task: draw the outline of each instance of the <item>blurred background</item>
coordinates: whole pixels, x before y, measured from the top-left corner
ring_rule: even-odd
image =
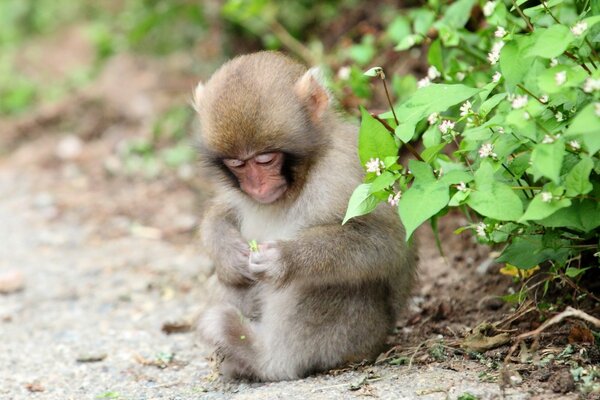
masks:
[[[277,1],[261,0],[197,1],[115,0],[102,2],[59,0],[5,0],[0,3],[0,154],[9,155],[19,149],[21,156],[11,162],[18,168],[41,168],[48,177],[45,186],[53,186],[50,218],[77,211],[80,217],[108,219],[108,234],[112,236],[129,232],[137,226],[149,227],[141,234],[176,237],[182,232],[189,234],[197,221],[195,217],[174,212],[169,196],[179,195],[177,202],[185,201],[191,214],[198,214],[204,199],[203,182],[196,177],[192,132],[194,117],[189,102],[191,92],[198,80],[205,79],[224,61],[238,54],[267,49],[281,50],[309,65],[322,65],[331,80],[331,86],[341,108],[357,116],[359,104],[385,109],[384,96],[361,73],[370,66],[383,65],[393,78],[389,81],[397,101],[416,90],[416,79],[409,72],[425,74],[420,48],[409,52],[394,51],[394,47],[411,29],[397,2],[384,0],[365,3],[356,0],[304,1]],[[92,202],[94,193],[114,193],[110,201]],[[165,196],[160,203],[146,202],[148,196]],[[58,190],[64,184],[79,190]],[[147,182],[162,182],[154,187]]]

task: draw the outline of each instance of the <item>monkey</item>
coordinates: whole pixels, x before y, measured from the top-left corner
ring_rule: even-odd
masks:
[[[394,209],[382,203],[371,213],[342,223],[350,195],[362,181],[365,173],[357,158],[357,127],[339,115],[317,69],[309,69],[279,52],[260,52],[239,56],[222,65],[205,84],[199,83],[192,99],[199,121],[198,150],[202,169],[218,189],[200,225],[201,242],[214,262],[218,285],[224,293],[220,304],[215,304],[200,317],[198,324],[199,336],[221,356],[220,371],[225,378],[270,381],[291,380],[363,360],[373,360],[380,354],[415,281],[417,258],[415,245],[406,243],[404,229]],[[258,251],[251,251],[248,244],[252,239],[258,242]]]

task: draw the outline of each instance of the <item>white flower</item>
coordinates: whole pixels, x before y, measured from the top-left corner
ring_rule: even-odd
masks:
[[[523,95],[521,96],[516,96],[512,101],[512,106],[515,110],[516,109],[522,108],[526,106],[528,101],[528,97],[527,95]]]
[[[584,92],[589,93],[600,90],[600,79],[587,78],[584,84],[583,89]]]
[[[550,63],[550,67],[554,67],[554,66],[558,65],[558,60],[556,58],[552,58]]]
[[[493,145],[489,143],[487,143],[482,145],[478,151],[481,158],[485,158],[490,157],[495,158],[497,157],[496,153],[493,152]]]
[[[484,16],[488,17],[492,15],[496,7],[496,2],[494,1],[488,1],[483,7],[483,12]]]
[[[494,35],[496,38],[500,38],[504,37],[507,33],[504,27],[500,26],[499,25],[497,29],[494,34]]]
[[[397,206],[402,193],[400,192],[402,191],[399,191],[395,194],[389,194],[387,202],[392,206]]]
[[[529,120],[531,117],[529,113],[528,112],[524,112],[523,114],[523,118],[526,120]]]
[[[456,187],[459,191],[464,192],[466,192],[468,189],[465,183],[466,182],[460,182]]]
[[[365,164],[366,170],[367,172],[376,173],[377,176],[381,175],[381,169],[385,169],[385,164],[377,158],[372,158]]]
[[[562,112],[558,111],[554,116],[557,122],[562,122],[564,120],[564,116],[563,116]]]
[[[340,80],[348,80],[350,76],[351,71],[350,67],[346,66],[342,66],[338,71],[337,75]]]
[[[548,102],[549,98],[547,94],[546,96],[545,94],[541,96],[540,95],[540,99],[539,97],[540,102],[544,103],[544,104]]]
[[[568,142],[569,146],[575,150],[579,150],[581,147],[580,143],[576,140],[571,140],[573,141]]]
[[[468,100],[460,106],[460,115],[464,117],[465,116],[469,114],[472,110],[472,104]]]
[[[465,79],[466,75],[464,72],[457,72],[456,75],[456,79],[459,81],[463,81]]]
[[[439,113],[435,112],[431,114],[430,114],[427,119],[429,124],[432,125],[436,123],[438,118],[439,118]]]
[[[435,80],[435,79],[440,77],[441,75],[441,74],[437,69],[435,66],[431,66],[428,68],[427,77],[431,80]]]
[[[443,120],[439,126],[438,127],[440,131],[444,134],[448,133],[448,131],[452,131],[450,130],[454,129],[455,123],[451,121],[447,120]]]
[[[555,140],[556,139],[549,135],[545,135],[542,141],[543,144],[549,144],[554,143]]]
[[[495,73],[492,78],[492,81],[495,83],[499,82],[502,76],[502,74],[499,71],[495,72]]]
[[[486,237],[487,236],[486,231],[487,226],[485,223],[481,222],[480,222],[476,225],[475,230],[478,236],[482,237]]]
[[[566,73],[566,71],[560,71],[555,74],[555,81],[557,86],[560,86],[565,83],[567,78]]]
[[[595,113],[596,115],[600,117],[600,103],[594,103]]]
[[[552,201],[553,197],[552,193],[548,192],[542,192],[540,195],[542,201],[548,203]]]
[[[571,27],[571,31],[575,36],[579,36],[588,29],[588,25],[587,23],[582,21]]]
[[[500,134],[504,134],[505,132],[504,128],[502,127],[498,127],[497,132]]]
[[[431,83],[430,79],[427,77],[425,77],[417,82],[417,86],[418,88],[422,88],[430,85]]]
[[[495,65],[498,61],[500,56],[500,52],[504,45],[504,41],[498,41],[493,44],[490,54],[489,52],[488,55],[488,59],[491,65]]]

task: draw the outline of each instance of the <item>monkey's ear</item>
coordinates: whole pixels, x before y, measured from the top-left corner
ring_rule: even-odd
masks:
[[[202,82],[199,82],[196,87],[193,94],[192,102],[192,106],[196,112],[200,112],[200,100],[202,99],[204,90],[204,86]]]
[[[318,123],[329,106],[330,102],[330,96],[326,88],[322,83],[323,78],[321,72],[318,68],[311,68],[297,81],[294,88],[297,95],[306,106],[309,112],[311,120],[316,123]]]

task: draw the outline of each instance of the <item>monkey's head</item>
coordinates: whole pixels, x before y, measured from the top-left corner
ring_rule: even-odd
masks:
[[[194,95],[194,106],[200,117],[200,144],[201,160],[213,176],[227,180],[256,202],[263,204],[271,204],[288,199],[293,199],[299,192],[314,162],[327,145],[328,141],[324,128],[330,102],[328,93],[319,82],[315,72],[278,53],[270,52],[261,52],[235,58],[222,66],[204,85],[199,84]]]

